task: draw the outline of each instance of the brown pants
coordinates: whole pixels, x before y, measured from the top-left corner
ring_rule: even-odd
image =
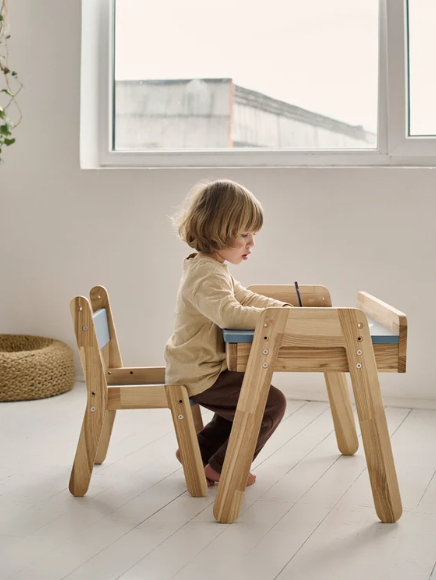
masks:
[[[195,402],[215,413],[213,418],[198,434],[198,438],[203,464],[209,464],[216,472],[221,473],[237,405],[244,376],[242,372],[227,371],[221,373],[215,383],[207,390],[192,397]],[[278,426],[285,412],[286,406],[286,399],[282,392],[271,385],[253,459],[253,461]]]

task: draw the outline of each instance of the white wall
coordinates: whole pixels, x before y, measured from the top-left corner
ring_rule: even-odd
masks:
[[[109,288],[124,360],[126,365],[163,364],[164,343],[172,331],[174,301],[181,270],[181,260],[190,251],[172,234],[167,217],[198,179],[209,177],[230,177],[249,187],[265,206],[266,222],[250,262],[231,269],[241,283],[321,283],[331,289],[334,305],[354,306],[357,292],[364,289],[408,314],[409,323],[408,371],[405,375],[381,374],[381,382],[386,402],[402,399],[432,399],[436,406],[436,372],[433,349],[436,316],[433,301],[436,291],[435,251],[436,173],[433,169],[376,168],[265,170],[118,170],[82,171],[79,167],[79,109],[80,3],[76,0],[18,0],[10,3],[11,31],[11,62],[25,84],[20,100],[25,117],[17,133],[17,143],[5,153],[5,163],[0,169],[0,269],[1,275],[0,332],[40,334],[55,337],[75,345],[68,303],[77,294],[86,295],[92,285],[101,284]],[[274,379],[289,395],[324,394],[321,374],[281,374]]]

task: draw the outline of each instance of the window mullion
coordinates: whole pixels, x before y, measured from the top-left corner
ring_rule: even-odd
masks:
[[[406,69],[404,1],[400,0],[386,0],[387,16],[387,88],[388,128],[389,154],[395,154],[396,149],[402,149],[406,141],[406,89],[405,91]]]

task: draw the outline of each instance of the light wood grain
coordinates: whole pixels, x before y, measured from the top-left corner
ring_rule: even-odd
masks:
[[[123,366],[121,354],[111,307],[108,293],[105,287],[101,286],[94,286],[90,292],[90,299],[93,313],[102,308],[106,309],[110,337],[109,348],[109,356],[108,367],[118,368]]]
[[[248,286],[248,290],[292,305],[298,308],[299,304],[298,297],[296,292],[295,285],[267,284],[256,284]],[[299,285],[299,289],[303,307],[328,307],[332,306],[330,294],[327,288],[321,285]]]
[[[275,366],[275,372],[350,372],[345,347],[313,348],[308,347],[280,347]],[[399,372],[398,362],[399,358],[398,344],[373,344],[378,372]],[[229,370],[242,372],[246,370],[252,345],[248,343],[226,344],[228,366]]]
[[[197,405],[192,410],[184,387],[171,387],[168,391],[165,384],[165,367],[122,367],[122,360],[109,298],[107,290],[101,286],[95,286],[90,293],[92,305],[85,297],[78,297],[71,302],[71,310],[80,358],[85,377],[87,389],[87,404],[70,480],[70,492],[77,497],[85,495],[89,486],[94,463],[102,464],[106,457],[117,410],[171,408],[174,419],[174,404],[169,402],[167,396],[167,392],[178,392],[183,406],[183,424],[178,421],[175,425],[185,450],[185,458],[184,467],[188,489],[195,496],[205,495],[206,482],[196,432],[203,428],[201,414]],[[95,329],[93,313],[102,308],[106,309],[110,340],[100,351]],[[201,473],[199,473],[198,458],[200,458]]]
[[[106,411],[103,423],[102,433],[101,434],[95,459],[95,464],[101,465],[105,461],[107,453],[112,431],[115,418],[116,410],[106,410]]]
[[[407,330],[407,318],[405,314],[395,308],[373,296],[362,291],[358,293],[357,302],[357,307],[381,324],[399,335],[398,368],[398,373],[406,373]]]
[[[214,506],[214,516],[220,523],[232,523],[238,517],[243,497],[249,471],[252,461],[269,390],[275,362],[282,339],[288,317],[288,312],[295,310],[287,308],[270,308],[263,311],[257,322],[251,354],[241,390],[221,476]]]
[[[341,453],[348,456],[354,454],[358,448],[358,440],[350,399],[345,373],[329,373],[324,373],[327,389],[335,430],[338,447]]]
[[[301,348],[293,349],[285,346],[280,349],[275,366],[275,371],[302,372],[311,372],[329,368],[337,372],[325,373],[326,382],[339,450],[345,455],[353,455],[359,446],[344,372],[348,370],[348,363],[345,350],[341,347],[324,349],[308,352]],[[331,307],[332,303],[330,294],[327,288],[322,286],[299,285],[302,307]],[[289,303],[295,306],[300,306],[295,286],[275,285],[258,285],[249,288],[254,292]],[[228,365],[230,370],[236,369],[242,371],[244,357],[243,353],[245,345],[241,344],[232,349],[228,349]],[[397,357],[395,356],[393,363],[396,370]],[[238,357],[238,349],[242,356]],[[316,368],[312,368],[315,362]]]
[[[104,374],[103,363],[98,344],[94,326],[90,304],[83,296],[71,300],[71,313],[87,386],[87,401],[85,413],[70,479],[69,489],[74,496],[84,496],[88,489],[99,442],[103,427],[107,404],[107,387]]]
[[[196,404],[192,406],[191,405],[191,409],[194,421],[195,429],[197,433],[201,431],[204,427],[201,412],[200,405]]]
[[[165,408],[169,407],[164,385],[127,385],[123,386],[108,386],[108,409],[115,410],[120,409],[142,409]]]
[[[169,385],[165,386],[169,406],[171,410],[185,476],[189,493],[194,497],[202,497],[206,495],[207,485],[203,464],[197,440],[195,427],[190,405],[188,393],[185,387],[178,385]]]
[[[109,296],[107,290],[102,286],[96,286],[90,290],[90,300],[93,314],[102,308],[106,309],[110,340],[108,344],[101,349],[101,354],[105,369],[112,367],[123,367],[121,352],[119,345],[114,321]],[[110,411],[105,414],[103,427],[95,460],[95,464],[102,464],[106,458],[116,414],[116,411]]]
[[[239,344],[226,343],[225,345],[227,366],[230,371],[238,371],[238,366],[240,362],[238,358],[240,355],[239,348]],[[248,360],[249,352],[251,348],[251,344],[248,345],[246,360],[245,359],[243,363],[245,371]]]
[[[376,511],[382,522],[395,522],[402,516],[402,506],[385,413],[378,377],[376,363],[372,346],[369,327],[365,312],[358,309],[339,309],[339,317],[342,327],[347,350],[351,377],[364,447]],[[363,337],[363,341],[356,340],[359,336]],[[359,369],[357,365],[363,365]],[[362,351],[361,355],[356,353]]]
[[[238,516],[246,482],[265,406],[266,396],[272,372],[276,367],[280,347],[284,344],[297,348],[301,345],[308,349],[327,349],[331,347],[345,349],[354,390],[375,505],[378,516],[384,522],[395,522],[401,515],[402,507],[378,379],[376,362],[367,319],[363,311],[353,308],[294,308],[290,309],[269,308],[262,313],[256,328],[239,400],[214,509],[215,518],[221,522],[232,523]],[[346,454],[354,453],[357,448],[356,436],[344,376],[326,376],[335,424],[338,444]],[[259,366],[270,356],[265,368]],[[317,350],[312,350],[309,356],[316,356]]]
[[[106,375],[108,385],[125,385],[134,384],[138,385],[143,384],[165,384],[165,367],[159,366],[157,367],[134,367],[112,368],[107,368]]]

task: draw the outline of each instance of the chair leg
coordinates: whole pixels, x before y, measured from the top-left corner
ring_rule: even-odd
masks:
[[[346,377],[345,373],[324,373],[327,389],[333,420],[338,447],[341,453],[348,456],[352,455],[358,450],[358,440],[351,406]]]
[[[188,394],[186,388],[180,385],[168,385],[166,388],[167,399],[172,415],[183,466],[184,473],[189,493],[194,497],[202,497],[206,495],[207,489],[207,483],[201,456]]]
[[[99,412],[98,407],[96,412],[91,412],[87,406],[80,434],[74,462],[70,478],[69,487],[70,492],[76,497],[81,497],[85,495],[88,489],[97,452],[99,442],[103,429],[105,412]]]
[[[201,414],[200,406],[196,403],[195,405],[191,407],[196,433],[198,433],[202,430],[204,426]]]
[[[381,521],[387,523],[393,523],[401,517],[402,511],[402,506],[384,407],[379,383],[376,363],[367,320],[365,314],[358,310],[351,309],[340,311],[339,315],[343,327],[349,366],[365,452],[376,512]]]
[[[94,463],[97,464],[102,464],[106,457],[111,435],[116,413],[116,410],[106,410],[105,416],[103,424],[103,428],[99,442],[97,452]]]

